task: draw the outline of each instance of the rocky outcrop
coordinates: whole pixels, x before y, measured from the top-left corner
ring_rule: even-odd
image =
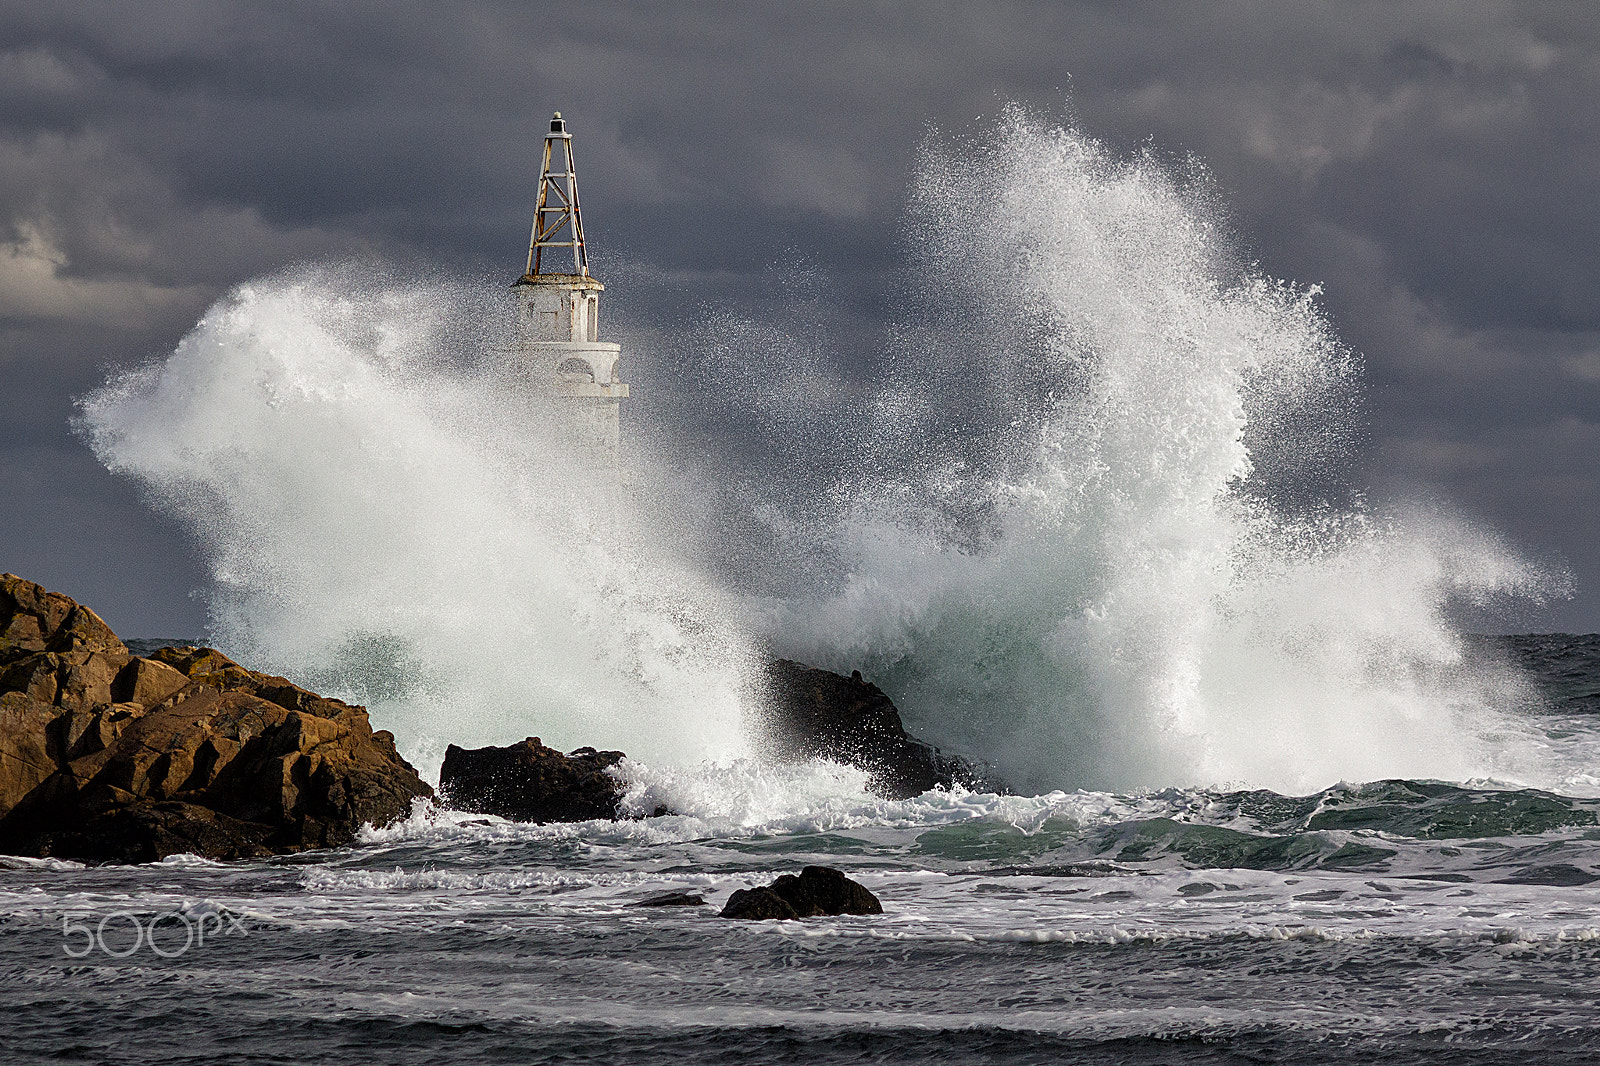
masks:
[[[798,876],[790,874],[781,875],[768,886],[734,891],[720,913],[720,917],[753,920],[787,919],[846,914],[879,914],[883,912],[882,904],[873,893],[835,868],[806,866]]]
[[[869,789],[888,798],[907,798],[935,788],[969,787],[998,788],[981,769],[959,758],[942,755],[938,749],[907,734],[895,705],[877,686],[863,680],[858,670],[848,677],[779,658],[770,663],[767,672],[768,701],[764,723],[764,738],[769,756],[796,761],[822,757],[861,768],[869,773]]]
[[[618,779],[604,771],[624,759],[623,752],[579,748],[569,755],[543,745],[538,736],[510,746],[464,749],[452,744],[447,748],[440,775],[440,803],[453,809],[530,822],[568,822],[595,819],[615,819],[624,788]]]
[[[371,729],[366,710],[301,689],[283,678],[250,671],[210,648],[166,648],[147,658],[134,656],[92,610],[13,575],[0,575],[0,852],[99,861],[145,862],[186,851],[221,860],[348,844],[365,823],[385,824],[409,812],[412,799],[432,792],[395,750],[392,734]]]
[[[906,798],[935,788],[970,787],[997,788],[994,782],[966,761],[947,755],[907,734],[895,706],[879,688],[862,680],[858,671],[849,678],[782,659],[771,661],[767,674],[768,703],[761,723],[763,748],[767,756],[792,761],[825,758],[866,769],[872,791],[890,798]],[[449,746],[440,772],[440,802],[449,808],[527,822],[563,822],[616,818],[626,787],[608,771],[625,757],[622,752],[580,748],[566,755],[533,736],[516,745],[471,749]],[[657,807],[656,816],[671,812]]]

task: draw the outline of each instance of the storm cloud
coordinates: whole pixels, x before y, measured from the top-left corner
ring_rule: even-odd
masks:
[[[792,275],[828,293],[830,350],[847,377],[888,325],[903,266],[902,224],[919,149],[930,136],[974,136],[1011,101],[1130,152],[1148,143],[1177,162],[1193,154],[1209,168],[1241,256],[1269,275],[1319,285],[1337,333],[1366,360],[1366,443],[1357,477],[1375,497],[1400,493],[1438,500],[1503,533],[1536,558],[1572,567],[1578,596],[1511,627],[1600,630],[1600,123],[1600,21],[1586,4],[1398,2],[650,4],[65,3],[0,3],[0,452],[0,565],[95,604],[121,633],[198,634],[203,610],[187,594],[207,580],[183,535],[97,464],[69,429],[73,401],[115,369],[165,354],[216,297],[247,278],[310,259],[375,256],[512,280],[521,268],[539,140],[550,111],[562,110],[575,133],[593,261],[640,374],[664,382],[668,369],[650,364],[649,323],[704,305],[751,322],[798,314]]]

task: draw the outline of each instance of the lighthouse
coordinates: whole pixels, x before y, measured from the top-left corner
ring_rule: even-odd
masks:
[[[569,410],[575,436],[596,478],[613,481],[618,477],[620,444],[620,404],[629,394],[628,385],[619,380],[620,344],[599,341],[599,295],[605,287],[590,275],[572,141],[560,112],[553,114],[545,140],[525,273],[512,284],[521,321],[523,370],[536,390],[558,396]]]

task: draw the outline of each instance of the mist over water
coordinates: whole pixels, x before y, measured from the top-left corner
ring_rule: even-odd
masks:
[[[1013,110],[990,145],[931,145],[914,192],[913,231],[931,320],[898,349],[895,387],[883,413],[896,449],[934,445],[925,473],[895,488],[934,519],[882,521],[883,488],[864,485],[842,541],[852,553],[844,590],[827,599],[777,604],[775,626],[802,656],[861,667],[898,698],[921,730],[959,750],[982,753],[1026,788],[1235,783],[1301,793],[1342,780],[1532,773],[1505,744],[1501,711],[1527,701],[1514,676],[1466,662],[1450,609],[1513,595],[1537,598],[1560,585],[1487,535],[1439,513],[1372,514],[1342,480],[1358,427],[1359,365],[1316,309],[1315,293],[1272,281],[1230,255],[1202,170],[1175,168],[1148,154],[1121,160],[1076,130],[1046,127]],[[997,202],[973,187],[975,171],[1000,189]]]
[[[441,283],[402,286],[357,266],[305,269],[243,286],[210,310],[169,359],[119,378],[88,399],[82,409],[94,446],[112,469],[133,474],[149,485],[156,503],[192,523],[216,581],[208,596],[212,640],[247,662],[367,703],[414,757],[436,765],[444,743],[506,743],[536,734],[555,746],[616,745],[642,758],[687,763],[742,755],[741,695],[748,652],[717,592],[648,550],[648,538],[620,539],[612,496],[600,490],[548,401],[519,386],[504,324],[512,320],[511,300],[486,297],[479,288]]]
[[[1202,170],[1145,156],[1121,159],[1082,134],[1011,112],[982,144],[930,143],[911,197],[909,286],[898,327],[866,389],[846,389],[786,331],[712,317],[728,359],[767,377],[707,402],[736,403],[766,465],[741,467],[738,455],[684,462],[708,441],[640,408],[632,504],[599,494],[550,405],[514,385],[510,301],[489,285],[397,279],[352,265],[308,268],[247,284],[216,305],[166,360],[120,377],[83,401],[84,431],[102,462],[147,484],[155,503],[189,522],[212,565],[211,639],[249,663],[366,702],[414,758],[436,760],[444,741],[473,745],[539,735],[558,747],[619,747],[641,761],[679,768],[749,756],[743,715],[762,648],[868,676],[896,698],[912,730],[954,751],[986,757],[1020,790],[1133,788],[1226,783],[1305,793],[1343,779],[1541,777],[1536,754],[1507,741],[1507,712],[1530,699],[1515,674],[1469,663],[1450,617],[1457,605],[1552,592],[1560,585],[1490,537],[1437,512],[1372,513],[1346,479],[1359,428],[1359,366],[1304,291],[1270,280],[1232,254]]]

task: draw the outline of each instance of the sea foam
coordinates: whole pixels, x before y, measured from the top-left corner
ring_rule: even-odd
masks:
[[[843,671],[859,667],[897,701],[914,733],[990,762],[1019,790],[1128,790],[1229,783],[1305,793],[1342,779],[1503,777],[1542,781],[1539,743],[1507,743],[1509,712],[1532,698],[1512,671],[1472,663],[1451,618],[1458,605],[1559,591],[1559,582],[1484,532],[1434,509],[1368,507],[1348,477],[1359,426],[1360,360],[1336,339],[1311,290],[1274,281],[1234,255],[1203,169],[1145,153],[1124,159],[1082,133],[1011,111],[980,143],[930,143],[911,197],[909,285],[868,406],[838,420],[828,447],[853,456],[823,493],[803,461],[770,477],[738,477],[738,440],[679,439],[644,406],[627,424],[654,443],[630,461],[649,514],[597,502],[554,409],[517,388],[510,303],[481,284],[414,280],[351,265],[306,266],[244,284],[216,304],[166,359],[121,375],[82,401],[84,433],[102,462],[146,485],[155,504],[189,524],[211,567],[210,638],[248,663],[367,704],[426,770],[437,766],[443,743],[503,743],[534,734],[559,747],[617,747],[660,771],[653,787],[679,803],[716,792],[753,749],[747,728],[760,656],[769,648]],[[784,434],[797,397],[841,394],[803,387],[818,360],[752,361],[775,380],[736,392],[756,425]],[[760,809],[811,804],[818,771],[778,799],[744,792]],[[729,528],[761,530],[761,542],[728,546]],[[724,451],[691,472],[670,457]],[[709,528],[704,501],[718,500],[728,528]],[[986,195],[969,194],[972,163],[981,161]]]
[[[1529,751],[1507,752],[1498,735],[1529,695],[1514,673],[1472,662],[1451,619],[1455,607],[1559,591],[1561,582],[1485,533],[1435,508],[1369,509],[1345,482],[1359,413],[1360,360],[1334,337],[1312,290],[1275,282],[1232,256],[1203,173],[1174,167],[1147,153],[1124,160],[1074,128],[1050,127],[1012,109],[988,144],[932,144],[915,188],[914,235],[936,327],[901,345],[884,421],[900,449],[928,442],[944,450],[925,476],[892,486],[862,483],[837,536],[844,574],[835,593],[773,602],[770,629],[798,655],[841,669],[859,666],[896,697],[914,728],[958,750],[984,755],[1020,787],[1130,788],[1231,782],[1305,793],[1343,778],[1469,777],[1513,764],[1530,774]],[[970,195],[975,161],[996,195]],[[940,435],[950,419],[967,423],[958,441]]]
[[[730,614],[716,589],[648,550],[648,537],[625,538],[604,500],[584,491],[590,476],[547,408],[515,384],[517,356],[496,326],[510,317],[510,306],[466,285],[408,284],[349,265],[299,269],[239,287],[210,310],[166,360],[120,376],[83,402],[83,420],[94,448],[109,467],[144,481],[156,504],[192,526],[215,580],[208,593],[211,639],[246,662],[370,705],[415,760],[436,769],[444,743],[508,743],[534,734],[563,749],[597,743],[656,760],[696,763],[745,753],[741,688],[748,682],[750,648],[722,619]]]

